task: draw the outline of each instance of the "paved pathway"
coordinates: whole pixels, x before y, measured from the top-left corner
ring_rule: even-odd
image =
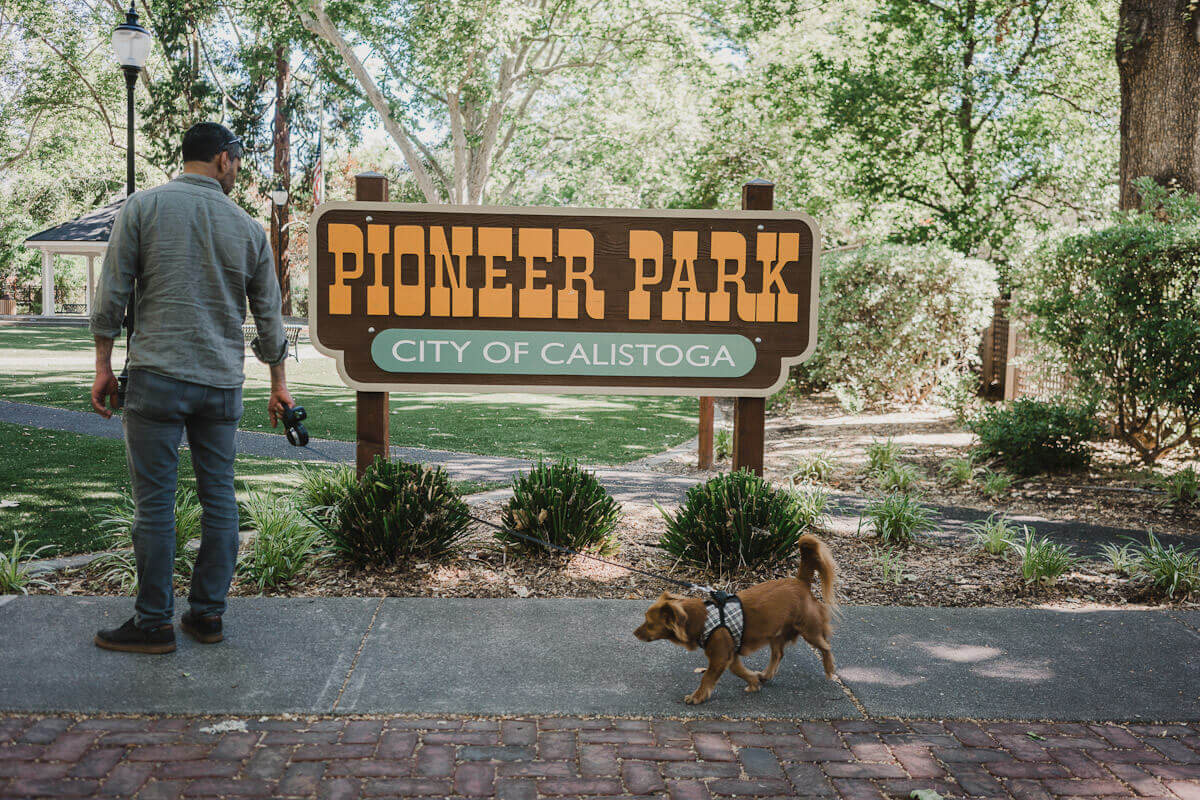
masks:
[[[572,717],[460,718],[103,718],[0,716],[0,798],[79,796],[155,799],[206,797],[340,798],[377,797],[497,798],[501,800],[531,800],[548,797],[609,797],[693,800],[728,797],[836,797],[859,800],[907,796],[915,789],[935,790],[943,796],[1036,799],[1064,797],[1148,797],[1190,800],[1200,796],[1200,726],[874,720],[819,722],[589,718]]]
[[[679,475],[632,467],[593,467],[599,479],[620,502],[648,504],[654,501],[666,505],[680,502],[688,489],[706,477],[700,474]],[[454,479],[478,481],[508,480],[531,466],[528,460],[405,447],[391,447],[392,458],[443,466]],[[123,438],[122,425],[117,417],[106,420],[96,414],[0,400],[0,421],[116,439]],[[314,438],[306,448],[291,447],[282,435],[239,430],[237,437],[238,453],[272,458],[353,463],[355,443]],[[1146,532],[1071,521],[1056,521],[1035,517],[1015,516],[1014,521],[1031,524],[1039,533],[1074,547],[1084,556],[1097,556],[1105,543],[1122,543],[1127,539],[1146,541]],[[987,519],[988,511],[950,507],[933,507],[940,527],[939,537],[970,537],[967,524]],[[831,496],[830,520],[834,528],[856,530],[867,499],[848,495]],[[1196,540],[1165,534],[1158,537],[1163,543],[1194,547]]]

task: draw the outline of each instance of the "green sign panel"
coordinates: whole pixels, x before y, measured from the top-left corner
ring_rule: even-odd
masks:
[[[752,371],[757,359],[756,345],[744,336],[733,334],[657,334],[411,329],[387,329],[379,332],[370,343],[373,364],[390,373],[446,373],[469,374],[652,377],[682,377],[708,379],[738,378]]]

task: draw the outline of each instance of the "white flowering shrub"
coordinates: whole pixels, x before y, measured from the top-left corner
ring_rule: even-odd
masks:
[[[997,296],[997,272],[988,262],[963,256],[942,245],[877,244],[822,259],[819,321],[816,351],[809,361],[797,368],[798,377],[817,388],[831,387],[839,398],[846,397],[859,404],[886,401],[910,402],[926,398],[935,388],[949,386],[977,359],[981,333],[991,320],[993,299]]]

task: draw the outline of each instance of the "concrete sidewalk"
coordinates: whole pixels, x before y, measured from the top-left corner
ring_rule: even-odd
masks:
[[[378,713],[578,715],[840,719],[889,717],[926,718],[1200,721],[1200,612],[1117,611],[1063,612],[1045,610],[854,607],[845,609],[833,642],[842,684],[825,680],[816,657],[802,642],[789,650],[778,677],[757,694],[746,694],[743,682],[727,673],[709,702],[696,708],[681,701],[695,687],[704,655],[661,642],[645,644],[631,636],[646,607],[642,601],[572,600],[473,600],[406,598],[235,598],[227,618],[226,642],[202,647],[179,633],[179,650],[165,656],[140,656],[99,650],[90,641],[96,628],[119,625],[132,612],[129,598],[0,597],[0,712],[269,714],[273,713],[346,714]],[[762,668],[765,652],[749,657],[751,668]]]

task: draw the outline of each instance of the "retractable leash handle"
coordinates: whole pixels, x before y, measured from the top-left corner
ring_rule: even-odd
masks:
[[[292,446],[302,447],[308,445],[309,435],[305,427],[302,423],[307,417],[305,409],[299,405],[294,406],[284,406],[281,418],[285,427],[286,436]]]

